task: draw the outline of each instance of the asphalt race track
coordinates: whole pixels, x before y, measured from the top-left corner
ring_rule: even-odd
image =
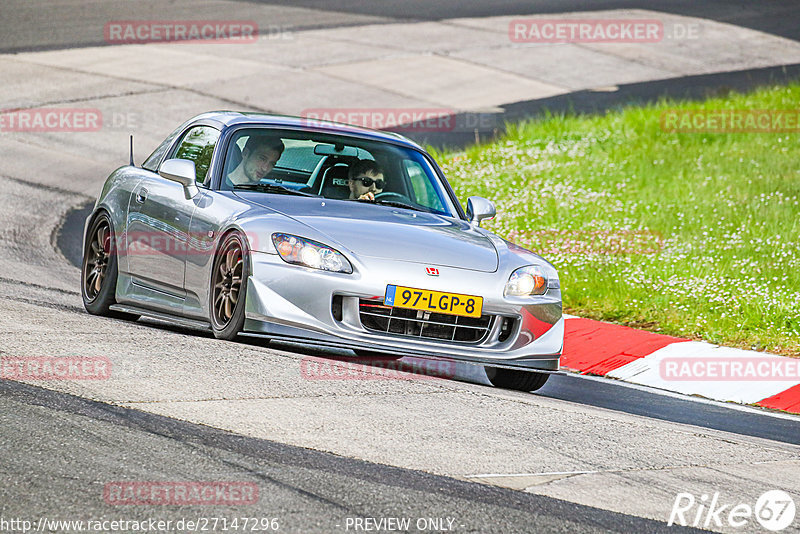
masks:
[[[700,17],[738,25],[796,40],[800,37],[800,29],[796,23],[797,7],[795,1],[783,0],[757,4],[743,0],[712,0],[704,2],[677,0],[666,3],[649,0],[597,0],[590,3],[579,0],[501,0],[493,2],[446,0],[435,2],[420,0],[392,0],[377,2],[366,0],[232,0],[178,0],[166,4],[158,0],[144,0],[133,3],[123,0],[92,2],[45,0],[34,3],[24,0],[7,0],[0,8],[0,52],[5,52],[106,45],[94,29],[110,20],[173,19],[180,17],[199,18],[211,14],[218,18],[221,11],[231,19],[255,18],[262,27],[272,25],[296,29],[319,28],[403,21],[430,21],[458,17],[478,17],[596,11],[612,9],[648,9],[688,16]]]
[[[677,494],[718,495],[722,504],[754,503],[765,491],[778,489],[800,496],[800,417],[680,396],[593,378],[558,374],[534,395],[491,388],[479,368],[460,364],[451,380],[410,373],[400,379],[312,380],[302,374],[304,362],[329,362],[352,354],[263,341],[222,342],[205,333],[143,319],[137,322],[89,316],[80,298],[80,241],[83,221],[108,172],[127,161],[127,132],[136,130],[138,162],[180,121],[200,110],[245,105],[244,100],[174,84],[128,76],[122,59],[115,75],[87,73],[70,54],[85,49],[104,68],[115,62],[97,29],[111,19],[251,18],[264,27],[335,29],[446,19],[453,16],[486,17],[626,8],[649,9],[730,24],[792,40],[800,40],[796,3],[696,2],[559,2],[367,2],[98,1],[94,2],[9,0],[0,7],[0,109],[25,106],[106,106],[120,116],[134,109],[135,121],[92,134],[1,132],[0,141],[0,356],[84,356],[109,358],[114,368],[108,380],[0,382],[0,531],[22,532],[1,522],[20,518],[44,532],[78,531],[61,526],[37,526],[46,520],[196,520],[200,518],[277,518],[281,532],[365,532],[364,519],[408,518],[411,532],[679,532],[688,528],[667,525]],[[255,484],[258,501],[243,505],[118,505],[104,499],[104,488],[118,481],[229,481]],[[723,86],[747,87],[767,80],[797,76],[796,60],[783,65],[627,84],[612,96],[589,92],[552,97],[553,108],[567,108],[582,99],[588,108],[612,107],[626,101]],[[504,108],[506,116],[519,117],[538,112],[544,100],[532,98]],[[754,519],[744,527],[704,525],[719,532],[765,532]],[[66,55],[39,61],[36,51]],[[441,142],[458,146],[466,140],[454,136]],[[783,532],[800,532],[797,521]]]
[[[245,480],[257,483],[263,496],[255,506],[247,508],[247,517],[277,517],[284,530],[308,532],[329,532],[344,529],[348,517],[397,517],[453,519],[453,530],[482,532],[525,531],[533,527],[544,531],[595,532],[661,532],[691,530],[666,527],[663,523],[573,504],[558,499],[345,458],[327,453],[236,435],[227,432],[6,381],[0,385],[3,427],[16,458],[7,474],[15,479],[14,487],[1,489],[5,517],[45,517],[57,508],[60,516],[89,517],[110,516],[108,506],[103,502],[101,489],[106,481],[144,478]],[[201,517],[234,517],[241,514],[235,507],[186,507],[175,511],[141,506],[128,516],[132,519],[173,519]],[[58,441],[49,439],[54,431],[58,433]],[[27,487],[24,495],[16,488]]]

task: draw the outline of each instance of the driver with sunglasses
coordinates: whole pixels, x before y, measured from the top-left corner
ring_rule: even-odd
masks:
[[[371,160],[361,160],[351,166],[348,176],[348,183],[350,191],[350,199],[374,201],[375,195],[381,193],[385,185],[385,181],[383,177],[383,172],[376,162]]]

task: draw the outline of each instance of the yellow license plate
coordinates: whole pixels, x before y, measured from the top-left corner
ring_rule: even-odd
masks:
[[[440,313],[471,317],[480,317],[482,313],[482,297],[469,295],[442,292],[392,285],[387,285],[384,303],[389,306]]]

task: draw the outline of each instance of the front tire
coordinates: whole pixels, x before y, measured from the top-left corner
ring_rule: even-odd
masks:
[[[109,215],[105,212],[100,212],[95,218],[89,228],[84,245],[82,268],[82,297],[85,309],[91,314],[105,316],[111,315],[109,307],[115,303],[115,293],[118,273],[117,260],[117,251],[114,240],[113,228]]]
[[[543,387],[549,378],[549,374],[535,372],[485,366],[485,368],[488,380],[496,387],[527,392],[535,391]]]
[[[217,339],[233,340],[243,328],[245,317],[246,282],[249,271],[249,256],[244,238],[237,232],[233,232],[226,235],[222,242],[214,261],[211,278],[210,299],[210,315],[213,332]]]

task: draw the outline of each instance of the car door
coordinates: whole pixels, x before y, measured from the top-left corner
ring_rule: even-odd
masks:
[[[197,197],[187,199],[182,185],[154,173],[141,181],[133,192],[128,215],[126,249],[129,269],[135,287],[135,299],[148,306],[182,314],[185,299],[184,278],[186,254],[191,218],[196,207]],[[179,158],[194,161],[198,186],[203,187],[208,176],[208,170],[213,152],[220,134],[219,130],[210,126],[195,126],[188,129],[174,149],[165,159]]]

